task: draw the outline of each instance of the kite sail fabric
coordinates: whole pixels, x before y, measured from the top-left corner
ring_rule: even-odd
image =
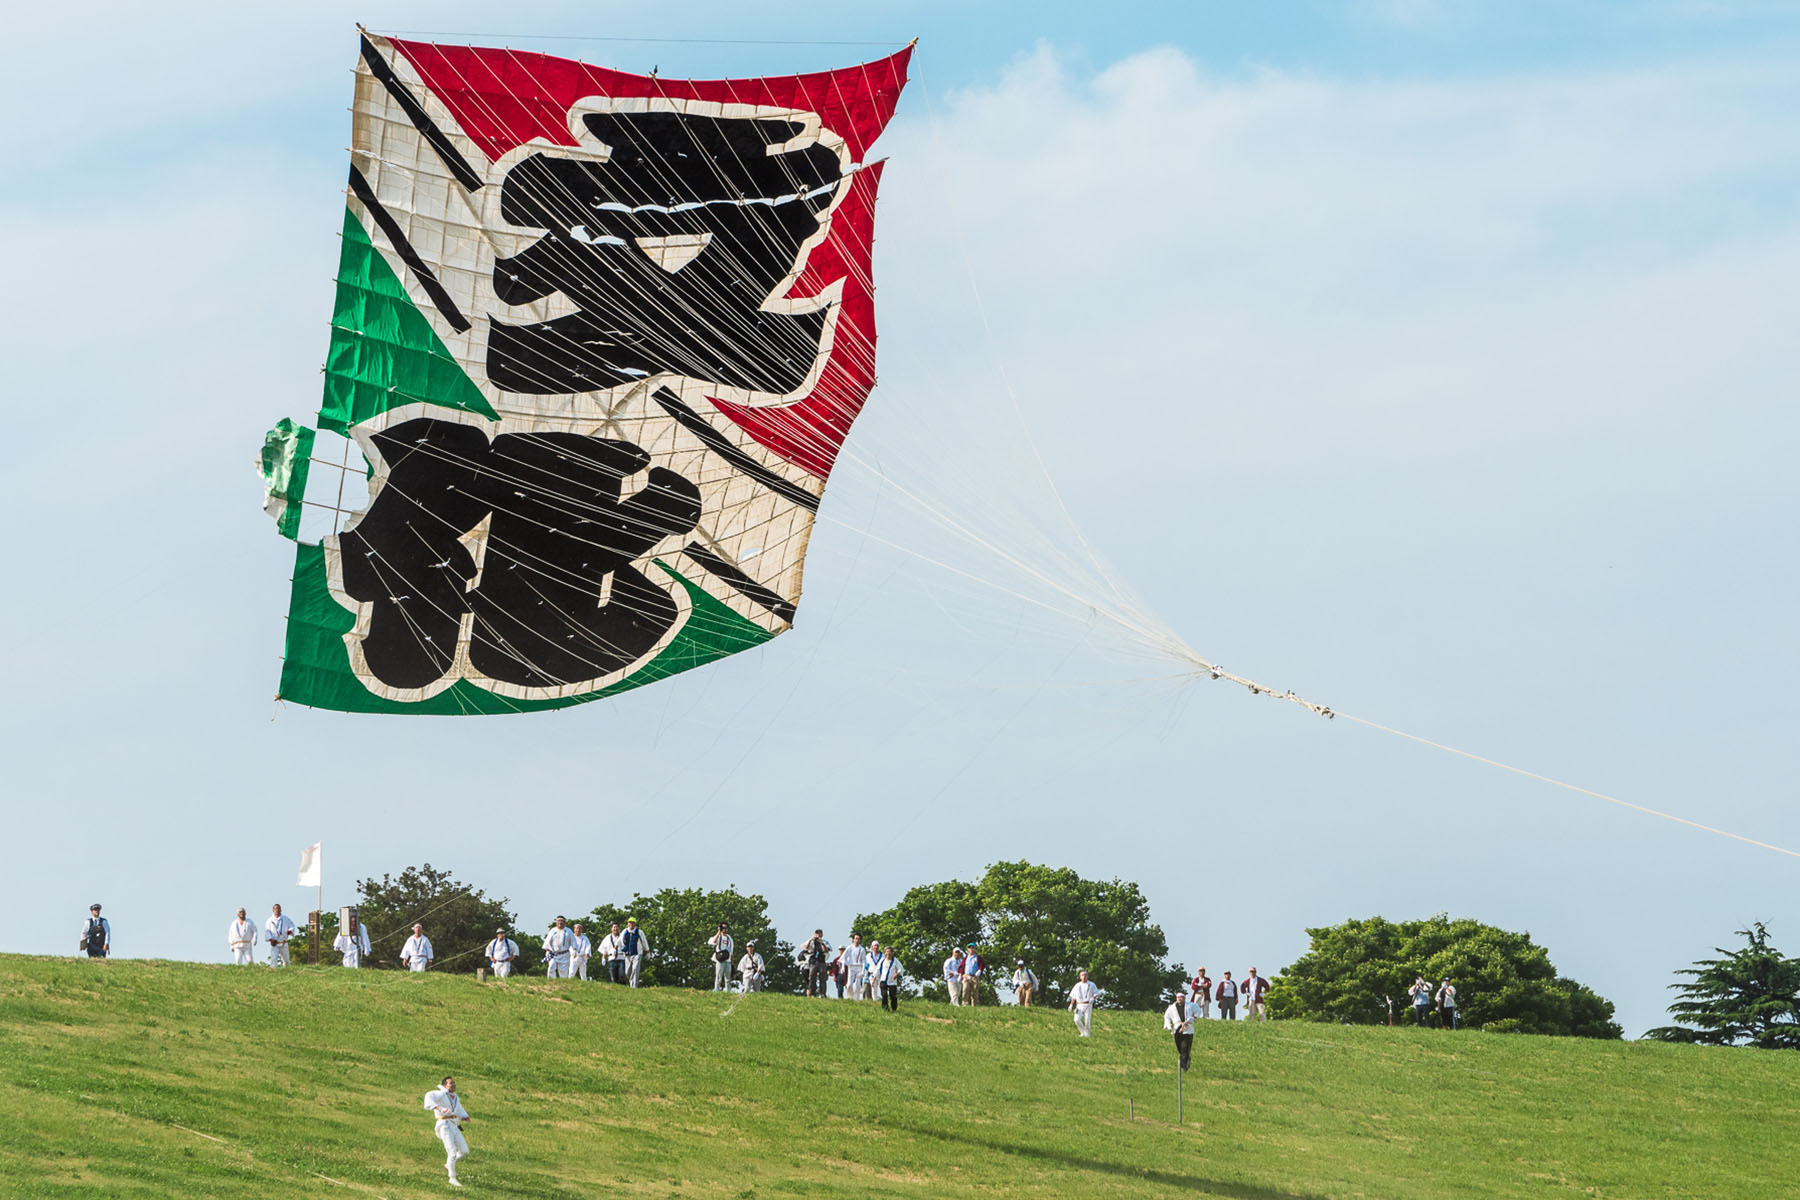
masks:
[[[313,428],[284,419],[267,435],[259,456],[267,510],[297,547],[280,698],[344,711],[485,714],[559,707],[618,693],[763,643],[794,622],[810,529],[835,458],[875,381],[871,227],[881,164],[865,158],[895,110],[911,50],[849,69],[759,80],[683,81],[626,74],[552,56],[365,36],[356,70],[352,160],[322,405]]]

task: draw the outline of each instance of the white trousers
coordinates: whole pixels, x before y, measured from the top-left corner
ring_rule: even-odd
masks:
[[[253,943],[232,943],[230,947],[234,965],[251,965],[253,961]]]
[[[626,971],[626,978],[629,985],[634,988],[639,985],[643,954],[625,955]]]
[[[961,1006],[961,993],[960,980],[956,978],[946,978],[946,983],[949,1003],[954,1006]]]
[[[549,956],[547,960],[548,965],[547,978],[571,978],[569,953],[565,952]]]
[[[1211,1012],[1211,1000],[1208,998],[1204,998],[1193,1001],[1198,1008],[1201,1020],[1210,1018]]]
[[[586,955],[572,955],[571,960],[571,977],[588,980],[587,965],[590,957]]]
[[[490,960],[492,965],[495,977],[500,978],[510,977],[512,965],[511,960],[501,961],[496,961]]]
[[[1077,1004],[1074,1010],[1073,1019],[1081,1037],[1087,1037],[1091,1035],[1092,1004]]]
[[[854,999],[862,998],[865,988],[865,968],[858,966],[847,967],[847,976],[842,996]]]
[[[429,960],[415,957],[409,961],[408,969],[413,972],[423,972],[427,970],[429,964]]]
[[[446,1167],[450,1175],[454,1178],[457,1162],[468,1155],[469,1149],[464,1135],[456,1121],[440,1119],[436,1123],[435,1133],[446,1149]]]

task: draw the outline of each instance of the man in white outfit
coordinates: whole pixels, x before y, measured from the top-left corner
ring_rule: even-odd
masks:
[[[631,988],[638,988],[644,959],[650,952],[650,947],[646,937],[634,918],[628,918],[626,929],[621,937],[621,948],[625,964],[625,979]]]
[[[840,996],[859,1000],[863,995],[867,961],[867,952],[861,943],[860,933],[853,933],[849,944],[844,948],[841,957],[846,973],[844,983],[840,991]]]
[[[944,962],[942,972],[945,982],[948,1001],[953,1007],[961,1004],[961,992],[962,956],[961,950],[953,949],[950,956]]]
[[[237,911],[236,917],[228,927],[228,946],[234,965],[251,965],[253,961],[253,951],[257,941],[258,933],[256,926],[247,919],[246,909],[240,907]]]
[[[746,943],[746,952],[736,965],[741,979],[741,989],[743,993],[758,992],[763,990],[766,968],[764,959],[756,952],[754,940]]]
[[[592,943],[583,931],[583,926],[579,923],[573,924],[574,940],[571,950],[571,970],[573,978],[578,978],[584,981],[588,980],[587,965],[592,952]]]
[[[706,944],[710,949],[715,968],[713,991],[728,991],[733,968],[734,941],[729,932],[728,922],[719,922],[716,933],[707,940]]]
[[[1073,1019],[1081,1037],[1091,1037],[1091,1023],[1093,1007],[1097,999],[1098,989],[1090,979],[1087,970],[1080,970],[1079,980],[1070,991],[1068,1006],[1074,1015]]]
[[[446,1164],[450,1186],[462,1187],[457,1175],[457,1163],[470,1152],[462,1128],[471,1119],[456,1092],[456,1084],[453,1077],[444,1077],[439,1088],[425,1094],[423,1107],[435,1116],[435,1134],[446,1149]]]
[[[401,954],[401,963],[404,968],[413,972],[425,972],[435,955],[429,938],[425,935],[421,924],[416,923],[412,928],[412,933],[404,945]]]
[[[511,975],[513,962],[519,957],[519,948],[517,943],[508,937],[504,928],[496,928],[494,939],[484,949],[495,978],[505,978]]]
[[[872,939],[869,945],[865,970],[865,994],[858,998],[880,1001],[879,982],[876,978],[875,965],[883,955],[883,949],[880,942]]]
[[[349,968],[359,968],[371,950],[371,944],[365,927],[362,927],[358,918],[352,915],[349,930],[338,933],[332,947],[342,955],[342,965]]]
[[[1039,983],[1034,972],[1026,966],[1023,959],[1018,959],[1011,981],[1017,1002],[1021,1007],[1030,1007]]]
[[[570,957],[574,942],[574,933],[568,927],[564,915],[558,915],[543,941],[543,949],[546,961],[548,978],[570,978]]]
[[[1187,1000],[1182,989],[1178,986],[1164,1015],[1165,1030],[1173,1033],[1181,1071],[1189,1070],[1197,1010]]]
[[[284,967],[289,965],[288,941],[298,932],[294,921],[283,914],[281,904],[272,905],[272,911],[263,929],[264,940],[269,950],[269,962],[272,967]]]

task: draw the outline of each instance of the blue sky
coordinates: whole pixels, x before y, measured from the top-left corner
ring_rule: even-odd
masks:
[[[7,148],[25,184],[5,204],[18,240],[5,324],[15,425],[0,455],[16,573],[0,615],[15,632],[0,743],[9,764],[5,950],[63,952],[88,902],[105,900],[124,953],[222,959],[218,930],[236,906],[306,905],[290,878],[301,845],[324,838],[335,903],[352,878],[429,860],[513,900],[527,924],[662,885],[738,885],[768,894],[779,925],[834,932],[907,888],[1018,856],[1141,881],[1184,964],[1272,971],[1305,949],[1304,928],[1362,915],[1461,914],[1534,933],[1562,969],[1616,1001],[1630,1033],[1659,1022],[1670,973],[1759,918],[1789,950],[1792,862],[1208,682],[1197,683],[921,515],[900,490],[928,498],[1031,564],[1081,558],[1059,503],[1144,609],[1225,666],[1379,722],[1782,845],[1800,846],[1785,686],[1799,664],[1793,543],[1800,19],[1791,5],[1392,3],[1270,6],[894,5],[821,23],[812,5],[684,5],[679,15],[552,5],[496,26],[478,4],[300,12],[98,9],[75,56],[32,49],[63,28],[31,14],[6,50]],[[723,41],[528,43],[664,75],[754,74],[837,65],[880,49],[749,41],[921,41],[914,82],[890,131],[877,248],[882,378],[822,512],[798,628],[758,651],[631,696],[558,715],[477,722],[351,718],[271,705],[291,552],[261,514],[249,457],[274,419],[314,412],[336,252],[355,18],[375,29]]]

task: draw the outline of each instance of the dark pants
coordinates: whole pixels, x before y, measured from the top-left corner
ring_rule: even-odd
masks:
[[[1220,1011],[1220,1020],[1236,1020],[1236,998],[1231,999],[1220,999],[1218,1003]]]
[[[1174,1035],[1175,1044],[1178,1051],[1180,1068],[1183,1072],[1189,1069],[1194,1034],[1177,1031]]]
[[[613,983],[622,985],[626,982],[625,971],[626,964],[622,959],[614,958],[608,961],[609,976]]]
[[[1456,1029],[1460,1028],[1460,1014],[1458,1009],[1454,1007],[1441,1008],[1441,1027]]]
[[[1415,1022],[1418,1027],[1425,1027],[1428,1025],[1430,1011],[1428,1007],[1423,1005],[1414,1005]]]
[[[825,994],[826,965],[822,961],[809,964],[807,972],[806,995],[823,998]]]
[[[99,947],[89,946],[86,952],[88,957],[93,958],[101,958],[105,957],[105,950]]]
[[[883,1008],[897,1013],[898,1003],[898,985],[885,983],[881,985],[881,1000]]]

